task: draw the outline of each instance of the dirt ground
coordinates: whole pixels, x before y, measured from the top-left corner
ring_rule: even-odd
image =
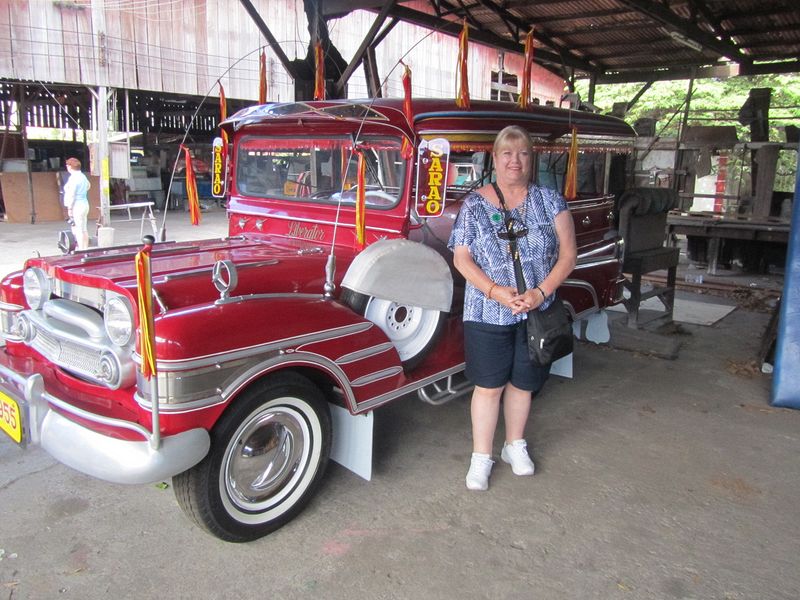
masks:
[[[576,347],[575,379],[552,378],[534,404],[527,434],[538,467],[534,478],[516,478],[498,456],[503,434],[499,428],[495,448],[496,463],[489,492],[468,492],[463,484],[470,450],[468,399],[433,408],[409,396],[375,411],[374,480],[367,482],[332,463],[318,494],[300,516],[276,533],[247,545],[226,544],[202,532],[180,513],[170,486],[117,486],[90,479],[55,462],[40,449],[22,451],[4,436],[0,441],[0,599],[199,598],[322,598],[651,599],[788,600],[800,597],[800,411],[773,408],[768,405],[771,380],[754,363],[769,314],[741,306],[713,326],[683,325],[673,331],[682,343],[675,361],[581,342]],[[0,252],[9,252],[7,225],[0,223]]]

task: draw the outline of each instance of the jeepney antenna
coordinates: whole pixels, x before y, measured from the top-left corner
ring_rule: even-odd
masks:
[[[332,298],[336,287],[334,282],[336,265],[335,256],[336,236],[337,236],[340,212],[342,204],[345,181],[343,177],[335,218],[331,245],[329,254],[325,268],[325,282],[323,286],[324,296],[329,299]],[[388,72],[378,88],[384,86],[391,75],[400,64],[406,64],[402,61],[413,50],[426,39],[438,31],[438,28],[431,30],[411,46],[407,50],[396,62]],[[367,117],[366,111],[362,117],[357,131],[352,136],[351,150],[347,160],[348,170],[357,144],[358,139]],[[373,96],[366,108],[370,108],[377,98]],[[413,130],[413,123],[408,123],[409,127]]]
[[[181,141],[181,145],[185,144],[187,138],[191,127],[200,110],[214,88],[221,83],[221,79],[226,75],[237,65],[251,55],[261,50],[265,46],[258,46],[258,47],[243,55],[228,66],[210,87],[199,103],[187,125]],[[169,206],[169,197],[171,192],[176,170],[177,168],[178,160],[176,156],[171,173],[164,208],[164,212],[161,226],[158,232],[158,241],[166,241],[166,219],[167,211],[166,207]]]

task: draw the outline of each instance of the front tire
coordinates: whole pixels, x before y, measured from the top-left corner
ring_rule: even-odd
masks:
[[[327,465],[331,444],[331,423],[328,405],[320,390],[303,376],[286,373],[267,378],[247,390],[240,399],[230,406],[211,432],[211,448],[208,455],[196,466],[172,478],[175,495],[183,511],[199,526],[220,539],[233,542],[247,542],[263,536],[279,528],[299,513],[316,491]]]

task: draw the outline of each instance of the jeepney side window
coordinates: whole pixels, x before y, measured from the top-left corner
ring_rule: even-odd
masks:
[[[606,157],[604,152],[579,152],[578,157],[578,181],[577,190],[579,194],[592,195],[599,195],[603,193],[605,163]],[[563,193],[567,160],[567,151],[543,151],[538,153],[535,171],[535,181],[539,186],[559,190]]]
[[[307,138],[285,138],[250,136],[240,142],[237,152],[236,187],[240,194],[254,197],[283,199],[328,204],[355,204],[358,173],[358,151],[364,155],[365,171],[366,205],[379,208],[390,208],[398,204],[404,179],[405,162],[400,155],[400,140],[392,138],[368,137],[360,139],[354,149],[351,137]]]

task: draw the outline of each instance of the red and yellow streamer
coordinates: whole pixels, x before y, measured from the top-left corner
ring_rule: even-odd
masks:
[[[324,54],[321,42],[316,42],[314,46],[315,70],[315,79],[314,100],[325,100],[325,75]]]
[[[358,157],[357,176],[357,185],[355,211],[356,248],[361,251],[365,246],[365,207],[366,185],[366,163],[364,155],[362,151],[356,151]]]
[[[265,104],[267,100],[267,92],[266,69],[266,55],[264,50],[262,49],[260,54],[259,63],[259,104]]]
[[[185,162],[185,175],[186,181],[185,183],[190,215],[190,221],[192,225],[199,225],[200,221],[200,211],[199,200],[196,183],[196,177],[189,150],[190,149],[181,143],[180,149],[184,152]]]
[[[470,98],[468,82],[468,26],[466,20],[464,20],[462,30],[459,36],[459,49],[457,63],[457,77],[456,100],[456,105],[461,108],[470,109]]]
[[[220,116],[220,123],[224,121],[227,117],[227,103],[224,88],[221,82],[219,82],[219,94]],[[228,135],[224,129],[220,131],[223,144],[223,156],[227,157],[228,143]]]
[[[534,32],[532,28],[526,36],[524,44],[524,63],[522,75],[522,80],[519,98],[518,99],[518,106],[523,109],[528,107],[531,101],[531,78],[534,50]]]
[[[154,317],[152,307],[152,285],[150,253],[152,246],[147,243],[143,249],[136,254],[135,261],[137,284],[137,292],[140,332],[139,340],[141,359],[141,373],[148,381],[152,376],[157,374],[155,355]]]
[[[409,126],[413,131],[412,85],[411,72],[410,67],[403,63],[404,71],[402,78],[402,83],[404,92],[403,107],[404,114]],[[413,157],[413,146],[411,142],[407,137],[403,137],[401,149],[401,157],[407,160]]]
[[[568,153],[568,159],[565,177],[564,194],[565,199],[570,200],[574,200],[577,196],[577,174],[578,148],[577,131],[575,127],[572,128],[572,136],[570,146]]]

